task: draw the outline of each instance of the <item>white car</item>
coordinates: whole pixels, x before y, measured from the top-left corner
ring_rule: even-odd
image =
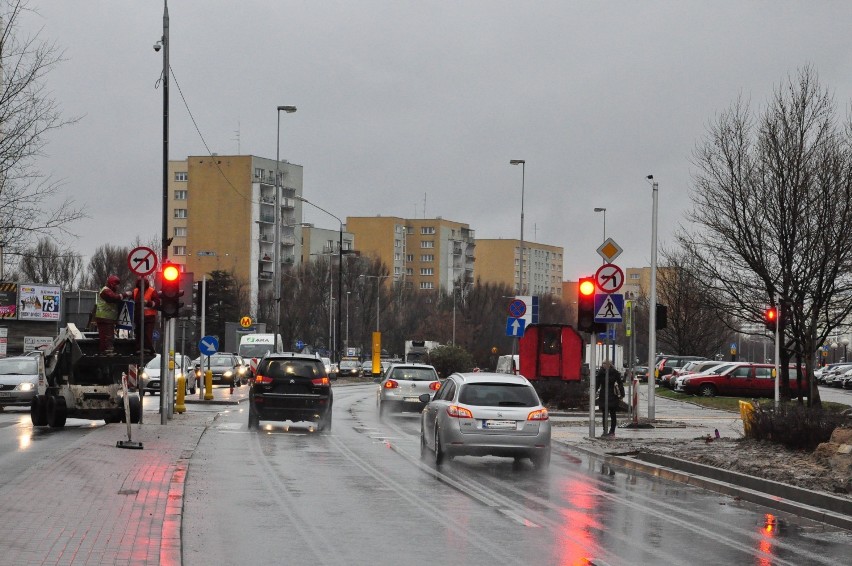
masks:
[[[161,355],[157,354],[153,359],[146,364],[140,376],[140,395],[144,395],[147,391],[149,394],[160,393],[160,383]],[[175,381],[180,376],[184,375],[187,379],[185,389],[187,394],[195,393],[196,389],[196,377],[194,371],[191,371],[191,360],[187,357],[179,353],[175,353]]]

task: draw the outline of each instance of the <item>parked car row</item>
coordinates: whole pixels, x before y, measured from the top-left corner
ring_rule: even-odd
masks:
[[[839,362],[831,364],[815,370],[814,374],[818,384],[834,387],[840,387],[846,389],[852,389],[852,363]]]
[[[706,358],[701,356],[665,355],[661,355],[657,357],[654,368],[657,382],[668,387],[673,388],[674,384],[671,380],[671,375],[677,370],[686,366],[688,362],[706,360]]]
[[[684,376],[677,390],[685,393],[711,397],[717,395],[755,398],[764,397],[772,398],[775,394],[775,369],[773,364],[762,364],[746,362],[728,362],[703,373]],[[792,392],[797,392],[797,383],[795,379],[790,379],[790,385]],[[808,385],[806,377],[802,382],[802,387],[806,389]],[[791,370],[795,371],[795,365],[791,365]]]

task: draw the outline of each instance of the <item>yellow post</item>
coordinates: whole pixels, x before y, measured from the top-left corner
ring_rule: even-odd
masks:
[[[205,373],[205,387],[204,400],[213,400],[212,385],[212,370],[208,369]]]
[[[175,411],[178,413],[182,413],[186,411],[185,400],[185,393],[186,377],[183,375],[179,375],[176,380],[176,385],[177,391],[176,396]]]
[[[751,402],[740,400],[739,405],[740,413],[744,428],[744,433],[746,438],[750,438],[754,436],[753,430],[755,415],[755,408]]]

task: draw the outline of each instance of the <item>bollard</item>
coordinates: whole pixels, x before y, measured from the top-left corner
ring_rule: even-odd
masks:
[[[205,387],[204,400],[213,400],[212,385],[212,370],[208,369],[205,374]]]
[[[633,380],[633,384],[632,393],[633,393],[632,400],[633,422],[634,425],[638,425],[638,402],[639,404],[638,394],[639,382],[638,377],[634,376]]]
[[[175,407],[175,412],[181,414],[186,411],[185,401],[186,383],[186,377],[183,375],[179,375],[176,380],[176,387],[177,389]]]

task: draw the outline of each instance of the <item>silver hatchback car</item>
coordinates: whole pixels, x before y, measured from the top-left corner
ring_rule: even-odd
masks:
[[[531,459],[536,468],[547,468],[551,458],[551,427],[548,413],[530,382],[522,376],[492,373],[456,373],[447,378],[421,414],[421,458],[426,459],[432,452],[437,466],[458,455],[489,455]],[[420,401],[427,402],[429,397],[422,395]]]
[[[426,403],[420,400],[420,396],[427,393],[431,399],[441,384],[438,374],[433,366],[424,364],[399,363],[390,365],[385,372],[377,390],[377,404],[380,418],[385,418],[389,413],[410,410],[420,412]]]

